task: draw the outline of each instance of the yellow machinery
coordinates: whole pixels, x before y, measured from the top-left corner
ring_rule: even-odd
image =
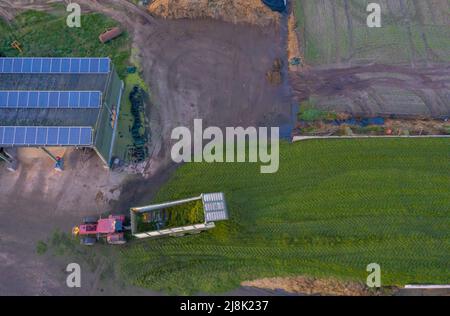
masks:
[[[21,43],[16,40],[15,40],[11,43],[11,47],[16,49],[21,53],[23,53],[22,46],[21,48]]]

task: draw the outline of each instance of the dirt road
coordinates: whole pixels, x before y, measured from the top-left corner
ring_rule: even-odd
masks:
[[[348,112],[359,115],[392,115],[409,117],[424,116],[438,118],[444,118],[450,116],[450,65],[437,65],[421,68],[413,68],[406,66],[399,66],[370,64],[365,66],[326,68],[313,68],[303,72],[291,73],[295,99],[300,102],[315,96],[317,100],[317,106],[329,110]]]

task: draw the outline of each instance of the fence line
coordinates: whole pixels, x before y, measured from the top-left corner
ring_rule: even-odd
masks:
[[[450,135],[417,135],[409,136],[405,135],[399,136],[384,136],[378,135],[374,136],[368,135],[360,135],[356,136],[295,136],[292,138],[292,142],[304,141],[316,139],[356,139],[377,138],[450,138]]]

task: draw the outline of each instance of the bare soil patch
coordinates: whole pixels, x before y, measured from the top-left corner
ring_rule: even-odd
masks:
[[[281,290],[299,295],[321,295],[344,296],[364,296],[381,295],[378,292],[371,290],[364,285],[356,282],[346,282],[334,279],[323,279],[300,276],[298,277],[276,278],[268,278],[251,281],[247,281],[242,283],[243,286],[249,286],[259,288],[274,290]]]
[[[155,0],[148,6],[148,10],[154,15],[159,17],[176,19],[183,18],[197,19],[208,17],[234,23],[248,23],[261,26],[266,26],[277,23],[279,19],[279,15],[272,11],[259,0],[174,0]]]
[[[299,102],[307,100],[311,97],[316,97],[318,108],[343,112],[347,112],[358,115],[389,115],[394,114],[400,116],[425,116],[439,118],[450,116],[450,78],[448,74],[450,70],[450,66],[437,65],[430,67],[412,69],[406,66],[397,66],[373,64],[372,65],[344,68],[340,67],[332,68],[315,68],[299,73],[291,73],[294,96]]]

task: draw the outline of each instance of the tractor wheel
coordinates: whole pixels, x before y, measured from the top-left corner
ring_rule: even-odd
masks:
[[[84,237],[80,239],[80,244],[88,246],[91,246],[95,244],[96,243],[96,239],[91,237]]]
[[[84,217],[82,220],[83,224],[94,224],[98,222],[98,217],[92,216],[87,216],[89,217]]]

